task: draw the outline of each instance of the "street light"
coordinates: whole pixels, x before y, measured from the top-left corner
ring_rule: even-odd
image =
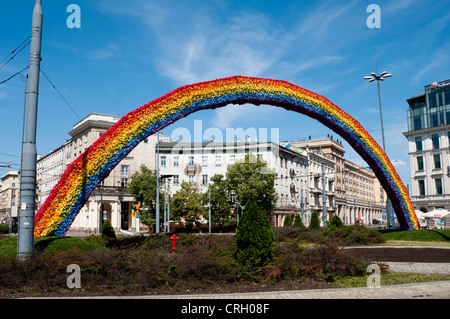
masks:
[[[392,74],[390,74],[386,71],[383,71],[380,75],[375,75],[377,74],[373,72],[369,75],[371,76],[366,76],[365,75],[364,80],[368,80],[370,82],[377,81],[378,94],[379,106],[380,113],[381,129],[382,135],[383,149],[386,154],[386,149],[384,133],[382,110],[380,94],[380,86],[379,82],[385,80],[383,79],[388,78],[392,76]],[[391,217],[391,204],[389,200],[390,199],[387,199],[386,208],[387,217],[388,221],[388,226],[390,229]]]
[[[378,95],[380,114],[381,125],[382,133],[383,149],[386,153],[386,150],[384,132],[383,120],[381,103],[380,92],[380,86],[379,82],[384,80],[384,79],[392,76],[393,75],[386,72],[388,71],[383,71],[380,75],[376,75],[373,71],[370,76],[365,76],[364,79],[369,81],[370,82],[377,81]]]

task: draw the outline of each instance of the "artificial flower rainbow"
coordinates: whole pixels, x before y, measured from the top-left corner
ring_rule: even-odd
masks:
[[[345,139],[367,163],[376,175],[391,201],[401,228],[406,230],[421,229],[406,188],[385,153],[363,127],[351,116],[322,96],[285,81],[238,76],[183,86],[129,113],[123,117],[72,163],[68,167],[35,216],[34,237],[54,235],[63,236],[66,232],[94,189],[127,154],[144,139],[176,121],[196,111],[221,107],[230,104],[240,104],[249,103],[257,105],[264,104],[282,107],[289,110],[304,114],[321,122]]]

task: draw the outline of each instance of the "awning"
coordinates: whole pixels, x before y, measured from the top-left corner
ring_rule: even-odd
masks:
[[[450,212],[446,210],[442,209],[437,209],[439,210],[434,210],[423,214],[423,217],[432,218],[442,218],[447,215],[450,214]]]

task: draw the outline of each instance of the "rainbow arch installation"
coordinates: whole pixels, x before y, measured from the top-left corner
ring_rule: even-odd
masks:
[[[356,120],[325,97],[285,81],[241,76],[231,77],[184,86],[146,104],[124,116],[83,153],[69,165],[35,216],[34,237],[54,235],[63,237],[94,189],[126,155],[144,139],[180,119],[196,111],[221,107],[230,104],[241,104],[250,103],[256,105],[265,104],[279,107],[306,115],[319,121],[345,139],[367,163],[376,175],[390,200],[400,225],[403,230],[421,229],[406,188],[384,151]]]

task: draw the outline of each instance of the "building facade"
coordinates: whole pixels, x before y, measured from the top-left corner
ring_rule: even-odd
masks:
[[[268,172],[276,173],[274,188],[278,196],[277,202],[271,213],[270,219],[273,226],[282,226],[287,215],[291,215],[292,220],[297,213],[301,216],[304,224],[309,225],[311,210],[317,210],[323,223],[323,200],[322,165],[324,165],[326,179],[325,186],[326,212],[331,214],[335,211],[334,196],[334,163],[325,154],[297,148],[287,144],[280,145],[272,142],[254,142],[250,140],[242,141],[237,140],[229,143],[216,143],[212,141],[207,143],[179,143],[173,142],[160,144],[160,170],[162,175],[171,176],[167,180],[170,197],[180,188],[180,184],[184,181],[191,183],[194,189],[199,192],[206,192],[212,176],[218,174],[225,176],[229,167],[238,161],[243,161],[247,153],[251,153],[267,163]]]
[[[295,141],[289,143],[297,147],[307,149],[325,154],[334,165],[334,175],[332,181],[335,195],[334,200],[334,210],[331,211],[327,219],[331,219],[333,214],[337,214],[341,219],[343,223],[348,225],[358,223],[366,225],[372,225],[374,221],[378,222],[383,220],[383,212],[385,208],[386,195],[374,173],[368,169],[355,164],[344,158],[345,151],[341,141],[333,139],[332,135],[324,139]]]
[[[11,170],[3,174],[1,178],[0,193],[0,224],[9,224],[11,218],[18,218],[19,195],[20,185],[20,180],[19,171],[15,170]]]
[[[93,191],[85,205],[80,211],[72,224],[70,229],[91,232],[98,232],[101,218],[110,220],[113,227],[117,230],[132,231],[147,230],[136,217],[132,217],[133,196],[126,189],[132,175],[139,170],[143,164],[151,169],[155,169],[156,157],[155,147],[158,136],[161,142],[169,141],[169,137],[160,134],[156,134],[149,137],[137,146],[114,168],[106,179]],[[48,154],[39,158],[37,164],[37,196],[38,208],[42,205],[64,172],[67,166],[79,156],[103,134],[118,121],[121,117],[99,114],[91,114],[75,124],[69,134],[71,138],[65,141],[63,145],[53,150]]]
[[[425,212],[441,208],[450,210],[450,80],[424,86],[424,92],[406,100],[409,106],[407,111],[408,125],[408,131],[403,133],[408,140],[410,172],[410,195],[414,208]]]

